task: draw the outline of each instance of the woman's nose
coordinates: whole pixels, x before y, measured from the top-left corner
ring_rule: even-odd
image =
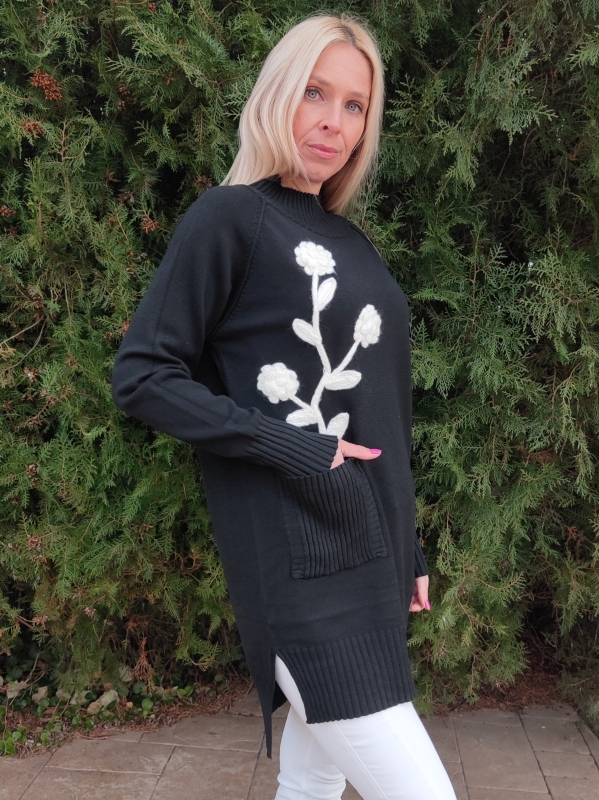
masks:
[[[337,134],[341,132],[341,118],[340,111],[336,109],[329,109],[327,114],[323,118],[319,126],[321,130],[327,130],[332,133]]]
[[[331,122],[327,122],[322,125],[322,129],[330,131],[330,132],[335,134],[339,134],[341,130],[341,128],[338,124]]]

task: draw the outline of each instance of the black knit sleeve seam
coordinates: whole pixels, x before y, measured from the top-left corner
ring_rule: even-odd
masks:
[[[264,213],[264,199],[260,197],[260,204],[257,209],[253,219],[253,224],[255,227],[255,232],[249,252],[245,267],[243,280],[236,297],[229,311],[206,336],[206,341],[210,337],[214,337],[228,321],[232,319],[234,315],[238,310],[247,288],[253,264],[254,256],[257,245],[261,232]]]
[[[181,240],[174,255],[169,272],[168,280],[166,290],[163,295],[160,311],[152,340],[151,354],[152,366],[157,363],[156,352],[156,340],[161,327],[161,322],[171,285],[172,277],[172,273],[180,252],[187,239],[191,225],[189,222],[188,228]],[[182,219],[175,228],[175,232],[182,223]],[[193,370],[190,371],[193,375]]]
[[[161,327],[161,322],[171,285],[172,277],[172,272],[177,261],[182,248],[187,242],[189,235],[193,232],[194,228],[191,219],[184,221],[182,219],[173,231],[173,235],[177,231],[181,224],[187,224],[187,229],[182,237],[174,254],[171,267],[169,274],[166,290],[162,298],[162,302],[152,342],[151,356],[153,365],[157,364],[156,353],[156,340]],[[246,266],[246,272],[242,289],[245,287],[249,263],[252,257],[259,230],[259,225],[250,250],[250,254]],[[196,363],[190,367],[190,375],[194,374],[202,354],[201,352],[196,355]],[[262,209],[259,207],[254,218],[260,215],[260,225],[262,216]],[[208,334],[205,330],[204,341],[206,342],[208,338]],[[215,329],[219,329],[221,324],[220,320]],[[237,306],[238,299],[235,303]],[[226,318],[229,318],[229,313]]]

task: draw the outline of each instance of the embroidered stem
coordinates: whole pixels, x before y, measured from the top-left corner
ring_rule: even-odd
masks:
[[[318,342],[315,346],[322,362],[324,371],[327,373],[331,373],[331,368],[330,361],[322,343],[322,339],[320,331],[320,325],[319,323],[320,313],[318,305],[318,296],[319,276],[316,271],[312,276],[312,296],[313,310],[312,323],[314,330],[318,336]]]
[[[327,427],[319,408],[320,401],[325,387],[327,377],[331,372],[330,367],[328,372],[322,376],[313,395],[310,406],[319,419],[319,433],[326,433]],[[359,345],[358,341],[354,343],[342,361],[332,372],[332,374],[338,374],[347,366],[353,357]]]
[[[326,429],[327,427],[319,407],[319,405],[325,385],[326,376],[329,372],[322,376],[313,395],[310,405],[312,409],[318,417],[319,433],[326,433]]]
[[[343,360],[333,372],[336,373],[341,372],[349,363],[353,357],[359,345],[359,342],[354,342],[354,343]]]
[[[311,405],[302,400],[298,397],[294,395],[294,396],[290,397],[289,399],[294,402],[300,407],[306,409],[310,409]]]

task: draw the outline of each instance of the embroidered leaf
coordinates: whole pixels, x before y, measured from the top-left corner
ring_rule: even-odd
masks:
[[[289,414],[286,418],[287,422],[296,426],[300,427],[319,422],[316,413],[310,408],[302,408]]]
[[[294,319],[292,327],[297,336],[304,341],[315,346],[320,343],[321,339],[317,331],[315,331],[312,325],[304,320],[297,318]]]
[[[345,370],[339,373],[332,373],[325,378],[325,385],[328,390],[339,390],[350,389],[356,386],[360,381],[362,376],[360,372],[353,370]]]
[[[318,288],[316,305],[318,310],[321,311],[329,304],[335,294],[337,283],[334,278],[329,278],[322,283]]]
[[[343,412],[332,418],[328,424],[326,434],[335,435],[340,439],[346,431],[349,421],[349,413]]]

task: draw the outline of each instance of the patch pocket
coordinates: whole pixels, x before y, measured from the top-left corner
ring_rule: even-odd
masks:
[[[278,474],[286,528],[292,557],[291,574],[292,578],[311,578],[325,576],[341,570],[352,568],[378,557],[387,556],[377,508],[369,482],[359,461],[354,459],[346,459],[341,465],[325,472],[303,477],[289,477]]]

